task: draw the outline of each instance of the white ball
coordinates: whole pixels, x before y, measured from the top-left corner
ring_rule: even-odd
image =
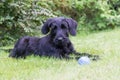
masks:
[[[84,57],[80,57],[78,60],[78,63],[81,65],[90,64],[90,58],[89,60],[88,56],[82,56]]]

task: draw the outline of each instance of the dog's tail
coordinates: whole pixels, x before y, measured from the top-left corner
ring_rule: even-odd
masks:
[[[13,50],[10,52],[9,57],[17,58],[20,57],[24,57],[25,59],[25,55],[27,54],[25,54],[27,46],[29,45],[29,39],[31,38],[27,37],[22,37],[24,38],[19,39],[16,43]]]

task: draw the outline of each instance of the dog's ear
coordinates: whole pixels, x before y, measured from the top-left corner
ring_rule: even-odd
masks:
[[[74,36],[76,35],[77,23],[76,21],[71,18],[65,18],[65,23],[66,21],[69,29],[70,34]]]
[[[47,20],[43,25],[41,30],[43,34],[47,34],[49,32],[51,25],[51,24],[53,21],[53,19],[51,18]]]

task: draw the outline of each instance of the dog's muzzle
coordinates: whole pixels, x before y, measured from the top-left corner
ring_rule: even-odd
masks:
[[[66,38],[62,37],[57,37],[57,39],[56,37],[54,41],[56,45],[64,45],[65,42],[66,44],[65,40],[66,42]]]

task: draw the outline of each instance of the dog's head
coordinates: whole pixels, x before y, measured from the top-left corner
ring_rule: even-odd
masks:
[[[70,33],[73,37],[74,36],[76,35],[77,23],[76,21],[70,18],[58,17],[54,17],[56,18],[51,18],[46,21],[43,26],[42,29],[41,28],[43,34],[48,34],[46,33],[50,32],[50,36],[52,36],[53,37],[56,44],[60,43],[59,44],[65,43],[65,40],[66,42]]]

